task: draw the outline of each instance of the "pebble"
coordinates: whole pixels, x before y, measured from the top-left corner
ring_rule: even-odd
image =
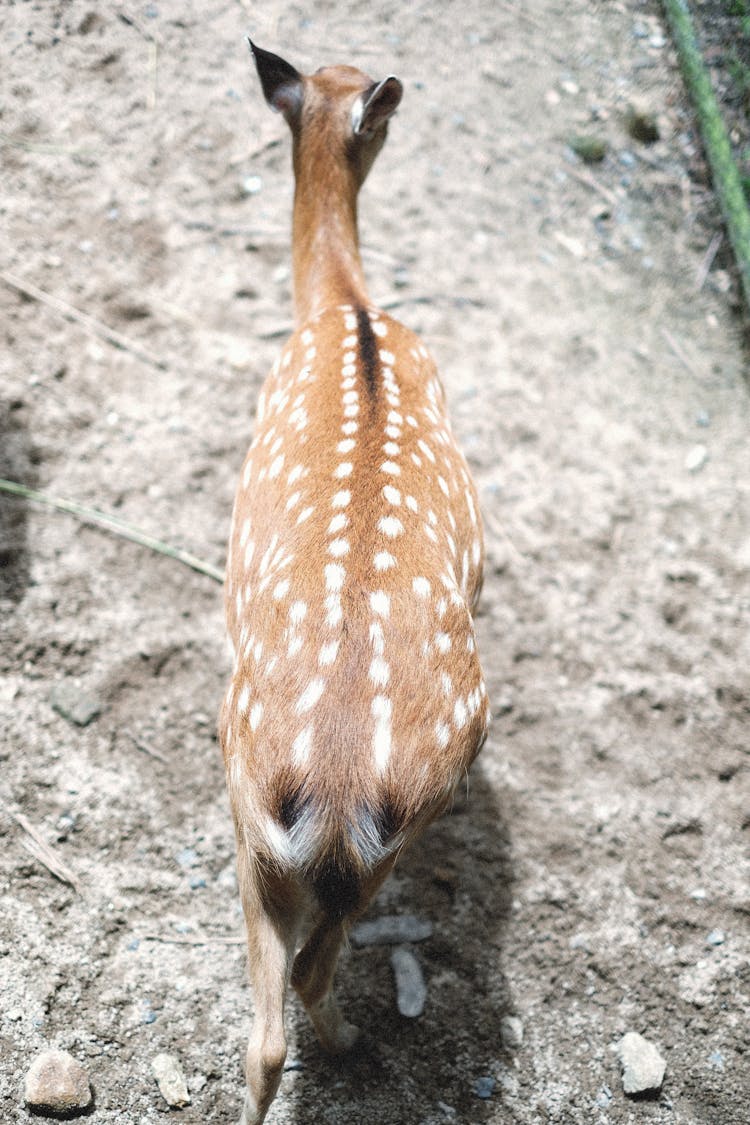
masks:
[[[724,932],[719,929],[714,929],[706,936],[706,945],[714,947],[722,945],[726,940]]]
[[[397,1005],[400,1014],[407,1018],[416,1018],[422,1015],[425,1006],[427,991],[424,979],[420,965],[415,955],[408,947],[398,946],[391,952],[391,964],[393,968],[396,983]]]
[[[595,1100],[595,1104],[600,1108],[604,1109],[608,1108],[613,1098],[611,1090],[608,1086],[604,1085],[600,1089],[597,1094]]]
[[[101,714],[102,708],[101,702],[96,696],[81,689],[71,681],[62,681],[53,687],[50,697],[52,708],[66,720],[80,727],[85,727]]]
[[[496,1084],[495,1079],[489,1076],[483,1076],[475,1080],[473,1086],[473,1090],[476,1096],[484,1100],[489,1099],[492,1095]]]
[[[636,1095],[659,1091],[662,1084],[666,1067],[666,1063],[655,1046],[646,1038],[635,1032],[627,1032],[617,1046],[617,1051],[623,1070],[622,1079],[624,1092],[628,1095]]]
[[[26,1075],[25,1082],[25,1101],[31,1107],[67,1113],[85,1109],[91,1104],[92,1096],[88,1075],[85,1069],[66,1051],[51,1049],[43,1052],[34,1059]]]
[[[519,1017],[513,1016],[507,1016],[502,1018],[500,1025],[500,1032],[503,1045],[506,1049],[513,1050],[519,1049],[523,1041],[523,1022]]]
[[[241,190],[244,195],[253,195],[259,193],[262,189],[262,178],[257,175],[250,175],[243,178],[241,185]]]
[[[179,1108],[190,1104],[190,1098],[184,1074],[179,1062],[175,1056],[167,1053],[161,1053],[152,1060],[151,1069],[160,1091],[165,1100],[170,1107]]]
[[[351,931],[351,941],[358,946],[379,945],[388,944],[397,945],[407,942],[417,942],[429,938],[433,932],[433,924],[428,920],[419,918],[413,915],[386,915],[373,920],[359,923]]]
[[[589,135],[580,135],[572,137],[569,141],[569,146],[585,164],[594,164],[603,161],[607,152],[607,144],[604,139]]]
[[[638,101],[632,101],[628,107],[626,118],[626,126],[629,133],[632,138],[644,144],[652,144],[659,140],[660,134],[656,114],[646,105]]]
[[[685,459],[685,468],[692,473],[696,473],[702,469],[708,460],[708,448],[704,445],[695,445],[688,453]]]

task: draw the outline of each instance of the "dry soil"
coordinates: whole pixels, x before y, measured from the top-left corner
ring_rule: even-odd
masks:
[[[456,808],[407,857],[371,912],[412,912],[433,920],[435,935],[417,948],[429,990],[425,1016],[411,1022],[398,1016],[387,948],[350,949],[338,973],[343,1004],[366,1031],[365,1051],[345,1064],[325,1061],[297,1004],[290,1004],[290,1061],[270,1120],[277,1125],[439,1125],[444,1122],[532,1125],[737,1125],[748,1120],[748,950],[750,499],[748,388],[727,258],[705,258],[719,224],[689,110],[656,2],[572,0],[263,4],[227,0],[3,1],[0,124],[1,269],[109,325],[162,364],[113,345],[0,281],[0,474],[101,509],[222,566],[234,485],[252,430],[255,395],[291,324],[288,228],[292,186],[286,126],[264,106],[242,35],[308,69],[336,61],[404,79],[405,99],[361,199],[363,252],[373,296],[421,333],[440,363],[456,429],[480,486],[489,547],[478,629],[495,718],[488,743]],[[242,1058],[250,1020],[230,821],[214,728],[228,667],[219,584],[172,561],[56,512],[4,499],[0,659],[0,1120],[29,1123],[21,1083],[35,1053],[49,1045],[67,1048],[87,1066],[96,1091],[92,1122],[153,1124],[169,1114],[149,1069],[163,1049],[179,1056],[193,1096],[179,1122],[234,1123],[241,1103]],[[614,1046],[628,1030],[647,1035],[668,1062],[662,1094],[641,1102],[624,1096]],[[636,94],[656,111],[662,139],[645,147],[626,133],[627,104]],[[56,879],[37,856],[19,813],[71,871],[78,890]],[[582,165],[567,143],[582,133],[608,142],[602,164]],[[520,1049],[503,1046],[500,1020],[511,1013],[524,1021]],[[68,693],[84,727],[58,713]]]

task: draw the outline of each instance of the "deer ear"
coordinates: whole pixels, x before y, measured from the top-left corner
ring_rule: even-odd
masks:
[[[352,109],[352,124],[355,135],[372,132],[387,122],[400,103],[403,93],[402,83],[394,76],[388,76],[382,81],[375,83],[356,100]]]
[[[294,67],[278,56],[256,46],[248,37],[248,43],[253,54],[265,98],[273,110],[283,113],[288,122],[297,116],[301,107],[303,96],[303,78]]]

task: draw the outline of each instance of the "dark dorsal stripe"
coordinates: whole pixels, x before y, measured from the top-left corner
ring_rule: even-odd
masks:
[[[359,307],[356,312],[358,325],[359,351],[365,380],[369,393],[374,397],[377,387],[377,376],[379,364],[377,342],[371,324],[367,310]]]

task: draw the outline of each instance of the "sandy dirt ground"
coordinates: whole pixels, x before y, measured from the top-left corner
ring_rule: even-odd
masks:
[[[264,5],[225,0],[3,2],[0,119],[0,267],[112,327],[163,365],[117,348],[0,281],[0,475],[100,508],[222,567],[234,486],[252,430],[255,394],[291,326],[289,228],[292,187],[287,129],[264,105],[243,39],[246,32],[305,71],[336,61],[403,78],[406,97],[361,200],[363,254],[374,297],[425,337],[442,370],[456,429],[477,478],[487,526],[488,558],[478,629],[494,714],[490,738],[455,809],[409,853],[371,911],[429,917],[435,934],[416,948],[429,989],[425,1014],[413,1022],[398,1016],[388,948],[348,949],[339,968],[340,998],[367,1035],[359,1057],[333,1064],[322,1056],[301,1010],[291,1001],[289,1061],[271,1123],[438,1125],[445,1123],[737,1125],[748,1120],[749,879],[750,421],[742,339],[724,250],[703,270],[719,221],[657,3],[573,1]],[[50,1045],[69,1049],[90,1071],[98,1123],[234,1122],[241,1106],[242,1062],[251,1016],[234,867],[234,845],[214,724],[229,665],[219,584],[170,560],[39,506],[3,499],[0,633],[0,1120],[27,1123],[22,1080],[35,1053]],[[639,1102],[624,1096],[614,1045],[631,1030],[656,1044],[668,1064],[661,1094]],[[178,1056],[192,1092],[190,1107],[170,1112],[151,1075],[151,1059],[164,1049]],[[637,94],[657,111],[662,139],[646,148],[625,131],[627,103]],[[55,879],[33,853],[20,813],[74,875],[78,890]],[[609,144],[602,164],[582,165],[567,142],[583,132]],[[524,1022],[520,1048],[503,1043],[500,1021],[510,1013]]]

